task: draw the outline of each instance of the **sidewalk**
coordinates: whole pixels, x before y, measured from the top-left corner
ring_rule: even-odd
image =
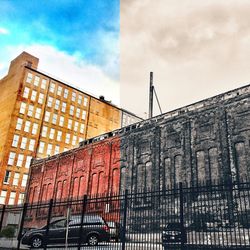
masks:
[[[17,248],[18,242],[15,238],[11,239],[7,238],[0,238],[0,250],[4,250],[11,249],[16,250]],[[21,250],[24,250],[29,249],[29,248],[22,245],[20,247]]]

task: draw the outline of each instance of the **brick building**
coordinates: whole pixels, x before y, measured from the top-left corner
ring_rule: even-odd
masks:
[[[0,204],[16,204],[22,202],[28,177],[29,167],[32,157],[41,158],[54,155],[68,150],[77,146],[79,142],[141,120],[133,114],[114,105],[104,99],[104,97],[97,98],[79,90],[38,70],[39,59],[25,52],[24,52],[11,62],[7,76],[0,80],[0,139]]]
[[[179,182],[187,182],[193,184],[200,182],[208,182],[212,180],[229,180],[237,181],[250,178],[250,85],[248,85],[167,113],[126,127],[98,137],[81,142],[79,147],[46,159],[36,160],[32,162],[30,179],[28,188],[27,201],[33,203],[44,201],[52,198],[58,200],[74,197],[81,197],[85,194],[110,193],[126,189],[134,191],[146,188],[163,189],[170,185],[172,186]]]

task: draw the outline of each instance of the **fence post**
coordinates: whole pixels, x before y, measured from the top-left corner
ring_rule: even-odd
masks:
[[[24,203],[23,207],[21,220],[19,230],[17,239],[18,241],[17,250],[18,250],[20,249],[20,245],[22,236],[22,232],[24,223],[24,221],[26,214],[28,204],[26,203]]]
[[[82,206],[81,221],[79,233],[79,239],[78,246],[78,250],[80,250],[82,241],[83,227],[84,217],[85,211],[86,213],[87,199],[87,195],[84,195]]]
[[[3,205],[2,210],[0,222],[0,231],[1,233],[3,223],[4,215],[6,207],[6,205]]]
[[[126,236],[126,227],[127,215],[128,195],[128,191],[127,189],[125,190],[124,203],[123,219],[122,232],[122,238],[121,236],[122,244],[122,250],[125,250]]]
[[[47,248],[47,240],[49,232],[49,227],[51,219],[52,210],[53,204],[53,199],[50,199],[49,205],[48,216],[47,221],[45,234],[44,241],[43,249],[46,250]]]
[[[183,191],[183,187],[182,182],[179,183],[179,187],[180,203],[180,218],[181,234],[181,250],[184,250],[185,238],[187,236],[183,235],[185,234],[184,223],[184,206]]]

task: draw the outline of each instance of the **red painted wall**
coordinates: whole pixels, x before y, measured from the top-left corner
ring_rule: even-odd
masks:
[[[112,137],[112,138],[77,148],[61,154],[45,159],[34,162],[31,167],[29,184],[27,190],[27,201],[30,203],[44,202],[49,200],[52,198],[55,200],[64,200],[70,198],[81,198],[84,194],[91,195],[101,194],[105,195],[119,192],[120,176],[120,141],[118,137]]]

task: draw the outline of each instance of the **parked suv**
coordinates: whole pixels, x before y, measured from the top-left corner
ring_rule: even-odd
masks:
[[[54,220],[49,226],[49,230],[47,240],[47,244],[61,243],[65,243],[66,237],[66,232],[68,227],[68,243],[78,243],[79,239],[81,219],[81,216],[72,216],[67,224],[66,218],[59,218]],[[85,215],[84,218],[82,230],[82,242],[92,246],[97,246],[98,242],[109,241],[110,239],[109,227],[105,221],[101,216],[97,215]],[[42,246],[45,240],[46,226],[45,226],[40,229],[34,229],[29,231],[25,233],[22,239],[22,244],[29,245],[34,248],[38,248]]]
[[[186,242],[187,240],[187,233],[185,228],[183,228],[183,234],[182,236],[181,229],[181,224],[179,223],[169,223],[166,228],[163,229],[162,236],[162,242],[163,246],[167,245],[169,243],[180,243],[183,236],[183,242]]]

